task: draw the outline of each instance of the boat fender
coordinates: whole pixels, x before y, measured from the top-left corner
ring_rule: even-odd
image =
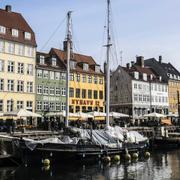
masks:
[[[133,159],[138,159],[138,153],[133,153],[132,156]]]
[[[126,153],[125,156],[125,160],[130,161],[131,159],[131,155],[128,153]]]
[[[50,164],[50,160],[48,159],[44,159],[43,162],[44,166],[49,166]]]
[[[111,161],[111,157],[109,156],[105,156],[103,159],[104,162],[110,162]]]
[[[144,155],[145,155],[146,158],[149,158],[150,156],[150,152],[148,152],[146,151]]]
[[[114,161],[120,161],[120,155],[115,155],[113,158]]]

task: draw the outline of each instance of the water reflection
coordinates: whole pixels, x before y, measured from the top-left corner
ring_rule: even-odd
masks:
[[[0,179],[5,180],[72,180],[70,179],[77,180],[107,180],[128,179],[149,180],[180,179],[180,150],[175,151],[167,152],[159,152],[153,153],[152,157],[148,160],[141,159],[136,162],[122,163],[124,162],[118,163],[114,163],[104,164],[100,162],[96,162],[95,164],[77,164],[73,163],[69,164],[62,164],[57,166],[41,167],[34,167],[36,166],[28,167],[23,166],[15,168],[8,168],[0,169]]]

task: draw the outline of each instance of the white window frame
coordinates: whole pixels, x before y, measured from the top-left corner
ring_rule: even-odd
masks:
[[[17,73],[20,74],[24,74],[24,63],[19,63],[18,61],[18,69]]]
[[[3,72],[4,70],[4,60],[0,60],[0,72]]]
[[[42,85],[38,85],[37,88],[37,94],[42,94],[43,93],[43,89]]]
[[[61,96],[66,96],[66,89],[67,88],[63,87],[61,89]]]
[[[7,90],[10,91],[14,91],[14,80],[7,80]]]
[[[24,38],[27,40],[31,40],[31,33],[27,32],[24,33]]]
[[[4,79],[0,79],[0,91],[4,91]]]
[[[0,26],[0,34],[5,34],[6,32],[6,27],[2,26]]]
[[[32,81],[28,81],[27,84],[27,92],[29,93],[33,93],[33,82]]]
[[[27,64],[27,75],[33,75],[33,64]]]
[[[19,36],[19,32],[18,29],[12,29],[12,36],[14,37],[18,37]]]

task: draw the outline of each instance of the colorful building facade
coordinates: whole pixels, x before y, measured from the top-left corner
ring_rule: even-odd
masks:
[[[59,112],[65,110],[66,100],[66,66],[60,61],[56,55],[53,55],[50,53],[47,54],[39,52],[37,53],[36,66],[36,112],[44,116],[49,112]]]
[[[36,44],[35,35],[33,31],[21,14],[12,11],[10,6],[6,6],[5,10],[0,9],[0,112],[7,112],[16,111],[22,108],[32,111],[36,110],[35,109],[35,66],[36,48]]]
[[[80,54],[73,53],[70,62],[70,97],[69,101],[70,107],[70,112],[84,112],[99,111],[103,112],[105,111],[104,106],[105,99],[104,80],[104,75],[101,70],[100,67],[94,60],[91,56],[87,56]],[[64,64],[66,64],[66,55],[65,51],[63,51],[56,49],[52,49],[51,52],[61,59]]]

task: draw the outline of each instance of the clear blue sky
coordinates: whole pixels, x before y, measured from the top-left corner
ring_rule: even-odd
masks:
[[[120,63],[119,57],[120,51],[123,50],[123,64],[130,61],[134,60],[136,55],[142,55],[146,58],[163,56],[163,61],[168,62],[168,61],[172,62],[174,66],[180,69],[180,0],[112,0],[113,18],[113,31],[115,42],[112,43],[116,45],[118,59],[112,61],[112,67]],[[21,12],[32,27],[35,32],[38,45],[38,50],[41,50],[45,43],[56,28],[66,16],[67,11],[72,10],[74,11],[73,16],[73,26],[75,51],[78,52],[93,56],[98,63],[102,65],[104,60],[104,53],[105,51],[103,47],[105,40],[103,37],[105,21],[106,0],[0,0],[0,7],[3,8],[7,4],[13,5],[12,6],[13,11]],[[51,40],[43,50],[47,51],[52,47],[62,48],[62,41],[64,40],[66,28],[65,29],[66,23],[64,22]]]

